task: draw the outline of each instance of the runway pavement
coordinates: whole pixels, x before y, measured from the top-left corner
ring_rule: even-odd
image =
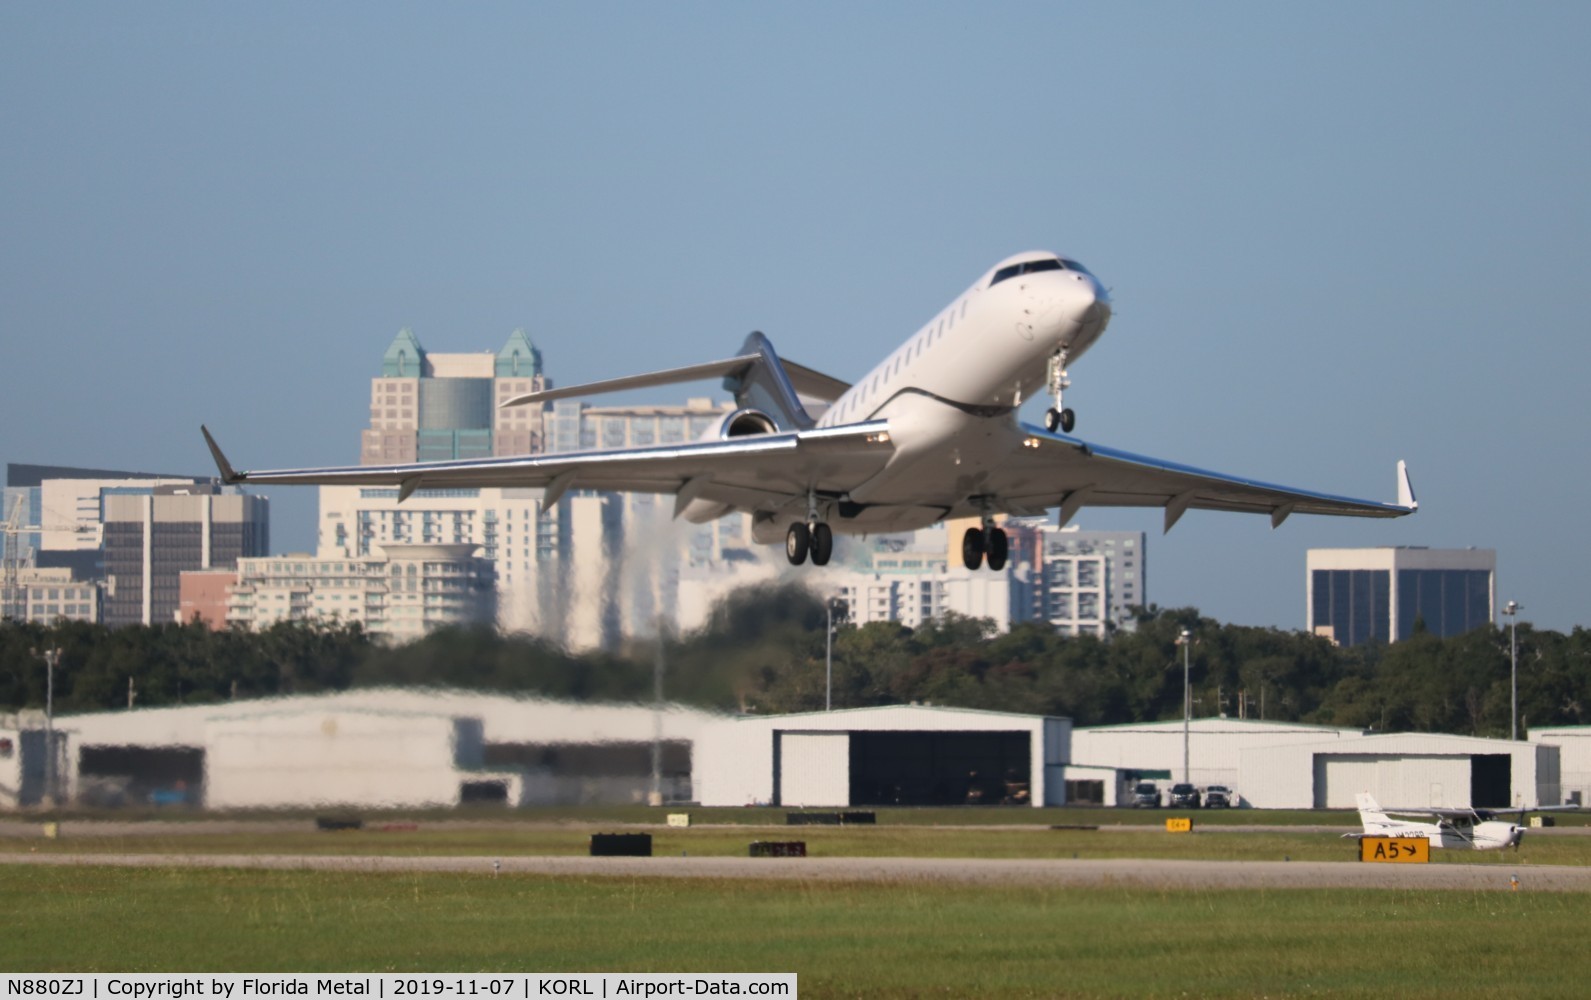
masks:
[[[1100,886],[1184,889],[1329,888],[1515,891],[1510,879],[1518,878],[1518,891],[1591,891],[1591,868],[1517,865],[1487,862],[1471,864],[1369,864],[1352,862],[1006,859],[653,857],[649,858],[535,857],[442,857],[150,854],[54,854],[20,853],[0,855],[0,864],[276,869],[369,872],[448,872],[485,877],[516,875],[756,879],[896,883],[931,881],[977,885]]]

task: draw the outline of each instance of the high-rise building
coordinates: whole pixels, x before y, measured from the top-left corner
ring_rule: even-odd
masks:
[[[82,581],[103,580],[101,490],[119,488],[146,488],[159,485],[183,485],[209,481],[201,478],[68,467],[8,464],[1,522],[16,511],[22,526],[36,529],[0,537],[6,565],[33,566],[42,569],[64,568],[70,571],[74,579]]]
[[[402,329],[384,353],[381,375],[372,380],[369,428],[362,435],[361,464],[389,464],[539,453],[542,449],[541,407],[531,406],[503,408],[501,404],[516,396],[546,388],[540,354],[522,330],[516,330],[498,353],[439,354],[425,351],[411,330]]]
[[[1392,642],[1407,638],[1421,628],[1437,636],[1455,636],[1494,621],[1496,551],[1477,549],[1432,549],[1420,547],[1381,547],[1362,549],[1310,549],[1306,559],[1306,614],[1309,631],[1343,645],[1355,645],[1374,640]]]
[[[181,574],[184,570],[234,568],[240,558],[265,555],[268,549],[268,499],[205,483],[173,486],[119,487],[102,490],[106,592],[103,621],[110,626],[172,622],[179,611]]]
[[[672,496],[573,490],[545,509],[542,489],[420,489],[400,503],[394,488],[322,487],[318,554],[325,559],[378,557],[387,544],[475,543],[495,570],[498,624],[505,629],[530,631],[573,648],[616,648],[625,638],[654,633],[660,621],[679,623],[679,576],[683,565],[723,563],[726,549],[746,558],[748,521],[737,514],[700,526],[674,519]],[[390,344],[372,391],[372,427],[363,433],[363,463],[467,457],[478,455],[629,447],[693,441],[721,421],[730,408],[707,399],[691,399],[683,405],[596,407],[577,400],[503,410],[499,404],[511,397],[547,387],[539,353],[519,331],[497,355],[426,353],[408,330]],[[709,598],[729,589],[728,577],[714,574]]]
[[[1012,538],[1012,562],[1031,567],[1025,575],[1020,574],[1021,619],[1048,621],[1065,635],[1088,634],[1103,637],[1110,628],[1123,626],[1132,619],[1132,608],[1146,604],[1147,560],[1146,537],[1143,532],[1086,531],[1074,526],[1058,527],[1041,518],[1015,519],[1006,527]]]

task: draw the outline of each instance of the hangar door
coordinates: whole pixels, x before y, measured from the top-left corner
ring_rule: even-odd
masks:
[[[844,731],[804,732],[776,731],[774,761],[776,782],[774,793],[775,803],[782,806],[850,806],[849,746],[852,735]]]
[[[852,805],[874,805],[1027,804],[1031,779],[1031,734],[1026,731],[871,731],[850,734],[850,801]]]
[[[86,745],[79,750],[80,794],[87,804],[100,806],[202,804],[204,800],[205,756],[201,748]]]
[[[1333,754],[1316,754],[1314,760],[1314,808],[1355,809],[1357,793],[1368,790],[1384,808],[1461,808],[1470,806],[1472,772],[1471,755]]]

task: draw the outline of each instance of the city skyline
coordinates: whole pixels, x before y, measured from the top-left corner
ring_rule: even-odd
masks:
[[[1118,312],[1109,332],[1071,374],[1080,438],[1257,478],[1371,498],[1391,498],[1395,460],[1408,459],[1422,511],[1391,525],[1294,518],[1274,533],[1260,520],[1196,512],[1162,538],[1157,511],[1087,511],[1088,529],[1149,531],[1157,568],[1152,600],[1236,623],[1303,628],[1298,580],[1307,549],[1415,545],[1496,549],[1498,598],[1548,629],[1583,625],[1588,548],[1575,516],[1588,405],[1576,382],[1591,356],[1581,324],[1591,140],[1573,126],[1591,77],[1574,44],[1591,24],[1583,9],[1533,6],[1502,24],[1480,4],[1331,11],[982,11],[817,7],[800,15],[686,6],[613,19],[574,9],[481,8],[462,20],[437,11],[283,6],[241,11],[180,4],[145,12],[94,4],[0,10],[0,92],[13,98],[14,139],[0,154],[6,246],[0,249],[0,319],[12,350],[0,406],[0,461],[210,472],[197,424],[208,421],[242,467],[348,464],[367,413],[372,354],[406,326],[439,351],[491,350],[523,328],[561,385],[722,357],[752,329],[765,330],[786,357],[844,379],[857,377],[947,297],[1005,254],[1043,246],[1077,256],[1111,285]],[[272,490],[274,551],[313,549],[315,490]]]

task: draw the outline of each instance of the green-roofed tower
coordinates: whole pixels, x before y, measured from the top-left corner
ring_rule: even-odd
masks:
[[[540,352],[529,339],[523,329],[516,329],[510,336],[504,347],[498,352],[495,371],[498,378],[532,378],[542,375],[542,361]]]
[[[390,464],[531,454],[543,450],[543,406],[504,407],[500,404],[515,397],[547,388],[540,352],[521,328],[513,332],[500,352],[456,353],[426,352],[411,329],[401,329],[383,353],[381,374],[372,380],[370,427],[362,433],[361,464]]]
[[[387,378],[417,378],[422,376],[425,366],[425,352],[410,328],[403,328],[397,335],[387,349],[383,357],[382,375]]]

